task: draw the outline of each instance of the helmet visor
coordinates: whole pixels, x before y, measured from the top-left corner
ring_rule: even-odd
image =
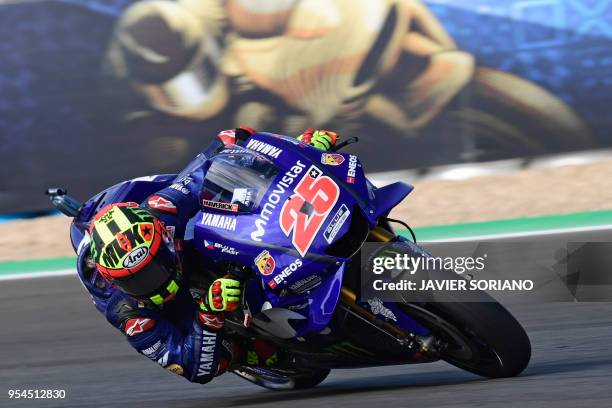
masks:
[[[141,269],[138,272],[119,279],[112,282],[124,292],[135,297],[145,297],[156,294],[165,292],[167,288],[165,286],[173,279],[177,276],[180,270],[178,260],[175,253],[166,245],[162,244],[157,254]]]

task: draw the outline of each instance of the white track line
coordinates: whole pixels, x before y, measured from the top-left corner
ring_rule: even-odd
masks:
[[[540,230],[510,233],[493,234],[487,235],[479,235],[451,238],[427,240],[419,242],[428,243],[444,243],[463,242],[478,241],[491,240],[506,239],[527,237],[536,236],[542,236],[559,235],[576,233],[612,230],[612,224],[606,225],[581,227]]]
[[[420,243],[448,243],[461,242],[482,241],[517,238],[539,236],[546,236],[599,231],[612,230],[612,224],[597,226],[555,229],[545,230],[540,230],[525,232],[471,236],[433,240],[420,241]],[[77,275],[76,269],[67,269],[63,270],[47,271],[20,273],[5,275],[0,275],[0,281],[18,280],[73,275]]]

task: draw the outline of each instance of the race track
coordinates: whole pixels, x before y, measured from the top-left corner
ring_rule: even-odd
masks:
[[[0,322],[3,326],[0,341],[0,383],[2,387],[0,407],[99,407],[116,406],[145,407],[311,407],[315,406],[352,407],[483,407],[612,408],[612,303],[551,303],[509,306],[512,312],[525,327],[532,341],[533,353],[530,365],[520,377],[510,379],[486,380],[462,371],[442,362],[428,365],[400,366],[336,371],[321,385],[313,390],[290,392],[272,392],[250,384],[231,374],[225,375],[204,386],[190,383],[162,369],[130,348],[121,334],[114,330],[94,308],[75,276],[3,281],[0,293]],[[7,389],[65,389],[67,396],[65,400],[8,400]],[[609,240],[612,231],[580,232],[562,238],[576,241]]]

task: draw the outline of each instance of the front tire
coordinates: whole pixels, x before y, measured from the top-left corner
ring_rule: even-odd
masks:
[[[518,376],[528,365],[531,355],[531,344],[525,331],[516,319],[501,305],[492,300],[491,302],[450,302],[430,303],[422,305],[404,305],[410,315],[418,320],[427,327],[440,339],[447,345],[441,352],[442,359],[455,366],[481,376],[491,378],[498,378]]]

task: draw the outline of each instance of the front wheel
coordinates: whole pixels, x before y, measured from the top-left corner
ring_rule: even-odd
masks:
[[[440,341],[442,359],[453,365],[478,375],[491,378],[513,377],[519,374],[526,368],[531,356],[531,346],[527,334],[515,318],[501,305],[493,300],[489,302],[451,302],[429,303],[419,305],[407,304],[402,306],[409,314],[427,327]]]

